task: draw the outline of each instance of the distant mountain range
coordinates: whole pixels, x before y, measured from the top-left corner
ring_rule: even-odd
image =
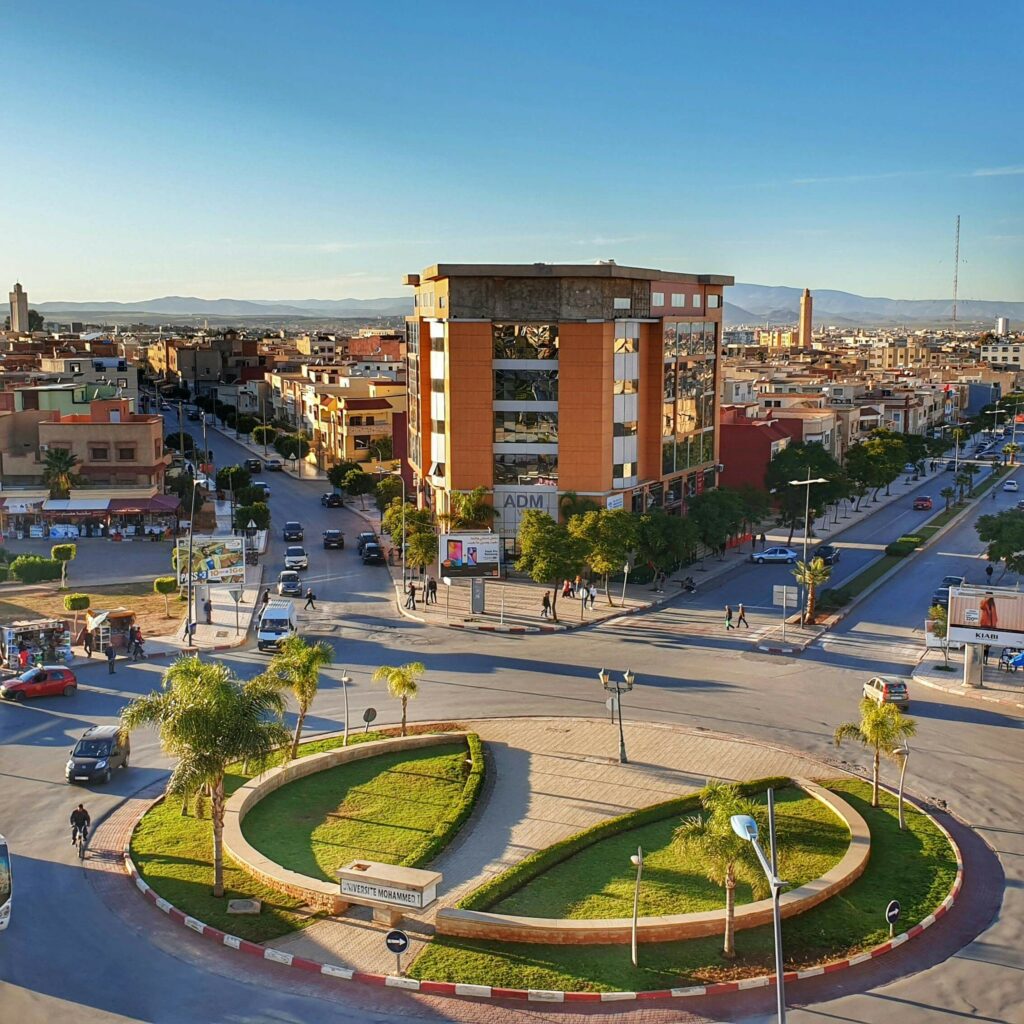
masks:
[[[48,316],[74,314],[76,319],[102,321],[104,312],[122,319],[128,314],[139,314],[139,318],[183,316],[293,318],[395,317],[412,313],[411,297],[281,300],[204,299],[185,296],[167,296],[131,303],[106,301],[38,303],[33,308]],[[949,323],[953,307],[950,299],[909,300],[862,296],[836,290],[813,290],[815,324],[854,325],[917,325]],[[798,318],[801,289],[740,283],[727,289],[724,311],[726,325],[769,323],[794,324]],[[1024,318],[1024,303],[963,299],[958,304],[959,321],[984,323],[1005,315],[1018,326]]]

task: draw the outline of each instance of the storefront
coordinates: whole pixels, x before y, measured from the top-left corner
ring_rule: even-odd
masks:
[[[100,537],[106,535],[107,510],[110,503],[110,498],[70,498],[68,499],[48,499],[43,503],[42,511],[46,532],[43,536],[47,536],[51,539],[74,539],[84,537]]]
[[[90,633],[92,651],[102,652],[112,645],[115,650],[128,650],[130,641],[130,634],[137,618],[133,611],[123,608],[118,608],[104,611],[86,612],[83,634]]]
[[[45,536],[42,511],[45,496],[27,497],[16,497],[6,496],[0,504],[0,530],[4,536],[22,539],[32,536]]]
[[[149,498],[133,499],[112,499],[109,504],[107,520],[111,535],[115,537],[152,537],[169,539],[173,536],[178,517],[180,501],[176,495],[155,495]]]
[[[0,642],[4,666],[17,671],[20,651],[23,647],[28,651],[29,664],[51,664],[72,661],[71,634],[66,621],[61,619],[42,619],[13,622],[0,627]]]

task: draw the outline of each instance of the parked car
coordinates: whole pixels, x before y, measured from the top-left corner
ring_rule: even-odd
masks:
[[[782,546],[769,548],[758,552],[751,553],[751,561],[757,564],[780,562],[791,564],[795,562],[798,557],[797,552],[787,547]]]
[[[59,695],[70,697],[74,695],[77,689],[77,679],[73,671],[63,666],[45,665],[29,669],[17,676],[4,680],[0,687],[0,698],[22,702],[28,698]]]
[[[296,570],[283,570],[279,575],[277,586],[278,595],[301,596],[302,592],[302,584],[300,575]]]
[[[245,460],[244,465],[247,470],[258,473],[263,470],[263,464],[259,458],[250,458]]]
[[[357,551],[361,556],[363,553],[363,549],[367,543],[379,543],[379,538],[373,531],[363,531],[357,537]]]
[[[812,559],[821,558],[826,565],[830,566],[836,564],[840,559],[840,550],[833,545],[827,544],[822,545],[815,549],[811,556]]]
[[[896,677],[882,676],[876,676],[865,682],[863,689],[863,695],[879,704],[894,704],[902,711],[906,711],[910,705],[908,689],[905,681]]]
[[[67,783],[98,781],[109,784],[114,769],[128,767],[130,754],[130,739],[127,733],[121,734],[118,725],[95,726],[87,730],[71,750],[65,769]]]
[[[913,510],[933,510],[933,499],[929,496],[920,496],[914,499],[913,506]]]
[[[265,499],[270,497],[271,493],[270,487],[265,481],[259,480],[254,480],[251,485],[252,487],[261,489]]]
[[[932,596],[930,607],[936,605],[946,608],[948,605],[949,593],[952,588],[958,588],[965,583],[965,577],[957,575],[948,575],[943,577],[942,581]]]
[[[187,420],[195,422],[200,421],[202,415],[199,411],[195,409],[191,409],[187,414]]]
[[[362,560],[364,565],[376,564],[385,565],[385,557],[384,552],[380,544],[372,541],[369,541],[364,544],[362,551]]]
[[[286,569],[308,569],[308,555],[304,548],[300,545],[296,545],[287,547],[285,556],[284,563]]]
[[[344,549],[344,536],[341,530],[335,529],[330,529],[323,532],[323,547],[326,549],[331,548],[340,549]]]
[[[301,541],[305,538],[302,524],[296,521],[287,521],[283,528],[283,541]]]
[[[1002,488],[1003,492],[1011,492],[1015,493],[1019,491],[1019,487],[1016,480],[1011,479],[1004,482]]]
[[[282,460],[278,458],[270,458],[265,461],[265,469],[268,471],[283,471],[284,465]]]
[[[321,495],[321,505],[328,508],[334,508],[343,507],[343,495],[336,493],[326,493]]]
[[[945,471],[955,471],[957,468],[957,461],[952,459],[947,461],[945,468]]]
[[[1016,509],[1024,511],[1024,499],[1020,499],[1016,504]]]

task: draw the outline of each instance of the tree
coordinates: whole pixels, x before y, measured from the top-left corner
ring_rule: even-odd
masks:
[[[716,551],[726,545],[729,538],[738,531],[743,521],[744,514],[743,503],[736,491],[725,489],[707,490],[688,501],[687,515],[696,528],[699,538],[706,547]]]
[[[179,432],[174,432],[167,435],[164,440],[164,445],[166,449],[178,452],[186,456],[191,456],[196,451],[196,443],[191,434]]]
[[[236,415],[235,424],[236,432],[240,435],[248,435],[252,434],[259,424],[259,420],[256,417],[249,414]]]
[[[803,517],[807,498],[804,487],[790,486],[790,480],[824,478],[828,483],[810,485],[810,507],[815,518],[834,499],[843,495],[846,489],[841,467],[823,446],[817,443],[797,442],[786,447],[771,460],[766,471],[765,484],[768,491],[773,493],[784,523],[790,525],[790,543],[797,518]]]
[[[865,440],[849,448],[846,455],[845,470],[850,479],[866,488],[873,490],[873,500],[877,500],[878,494],[882,487],[888,487],[899,475],[906,461],[905,450],[902,442],[897,435],[887,431],[874,433]]]
[[[268,445],[272,445],[277,437],[278,432],[275,427],[259,425],[252,430],[253,441],[257,444]]]
[[[30,333],[44,330],[44,317],[36,310],[30,308],[28,311],[28,329]]]
[[[333,647],[322,641],[311,643],[301,636],[295,635],[284,641],[270,663],[268,674],[277,679],[279,684],[290,689],[298,707],[297,719],[289,753],[290,760],[296,758],[305,719],[317,694],[321,670],[332,663],[333,657]]]
[[[400,540],[402,536],[403,520],[407,539],[415,533],[427,533],[434,537],[435,533],[433,521],[430,511],[426,509],[419,509],[407,502],[403,504],[401,498],[397,497],[392,500],[384,511],[381,518],[381,528],[383,532],[389,534],[393,539]]]
[[[831,575],[831,567],[825,564],[823,558],[814,558],[806,562],[798,561],[793,570],[793,576],[806,590],[805,621],[813,624],[815,617],[817,588],[827,583]]]
[[[234,502],[238,505],[252,505],[256,503],[265,501],[265,492],[263,488],[252,485],[238,488],[233,491]]]
[[[723,954],[727,959],[735,958],[734,926],[735,916],[735,888],[738,881],[747,881],[756,897],[767,890],[767,883],[750,842],[739,837],[731,827],[731,816],[748,815],[757,819],[760,815],[759,807],[742,796],[737,785],[710,779],[700,794],[700,802],[705,813],[686,818],[674,833],[674,841],[694,857],[704,875],[725,889],[725,920]]]
[[[1014,442],[1009,443],[1003,449],[1004,454],[1008,457],[1008,461],[1010,465],[1015,465],[1017,453],[1021,450],[1019,445]]]
[[[166,788],[168,795],[187,797],[206,787],[211,794],[213,839],[214,897],[224,896],[223,863],[223,832],[225,801],[224,777],[229,766],[240,761],[259,771],[264,767],[274,749],[287,743],[290,738],[282,723],[284,699],[272,680],[259,676],[243,684],[223,663],[204,662],[197,656],[179,658],[166,671],[161,690],[133,700],[121,711],[121,727],[127,732],[150,724],[158,727],[162,748],[177,759]]]
[[[90,607],[91,601],[89,594],[76,593],[65,595],[63,600],[64,610],[75,613],[72,637],[76,637],[78,633],[78,622],[79,612],[87,610]]]
[[[389,436],[383,436],[372,444],[371,449],[374,455],[379,461],[384,462],[390,461],[394,459],[393,437]]]
[[[351,461],[344,461],[334,465],[327,470],[327,477],[332,486],[339,490],[343,489],[343,483],[344,479],[351,471],[360,469],[359,464]]]
[[[671,515],[659,508],[639,516],[637,527],[637,550],[639,562],[666,572],[671,571],[682,562],[692,560],[698,543],[697,527],[689,517]]]
[[[283,458],[290,459],[305,459],[310,449],[309,441],[298,433],[288,435],[279,435],[274,442],[274,447]]]
[[[179,587],[177,576],[164,576],[154,579],[153,584],[153,591],[164,596],[165,604],[165,613],[167,617],[171,617],[168,601],[168,595],[176,591]]]
[[[941,497],[945,499],[945,511],[949,510],[952,501],[956,496],[956,491],[954,487],[946,486],[939,492]]]
[[[987,543],[986,556],[991,563],[1002,562],[1007,570],[1017,575],[1024,573],[1024,511],[1012,508],[998,514],[980,516],[976,523],[976,529],[979,539]]]
[[[559,496],[558,504],[561,520],[566,522],[575,515],[580,515],[590,511],[597,511],[601,507],[597,502],[589,498],[579,496],[575,491],[567,491]]]
[[[355,497],[363,498],[374,491],[376,485],[372,476],[360,469],[352,469],[345,477],[343,481],[343,488],[346,493]],[[365,501],[361,501],[361,506],[365,511]]]
[[[249,528],[250,522],[254,523],[257,530],[265,530],[269,529],[271,518],[269,507],[265,502],[257,502],[251,505],[236,507],[233,525],[234,529],[241,531]]]
[[[968,462],[961,465],[961,474],[965,476],[967,483],[969,496],[973,496],[974,492],[974,477],[980,472],[980,468],[977,464]]]
[[[537,509],[527,509],[521,516],[517,538],[521,554],[516,564],[517,569],[530,577],[534,582],[551,584],[552,588],[551,601],[552,619],[557,622],[557,601],[562,581],[578,574],[584,563],[585,554],[582,543],[570,534],[565,524],[556,523],[547,513]]]
[[[167,490],[178,497],[184,511],[186,515],[191,515],[194,511],[197,515],[202,508],[205,501],[202,489],[194,486],[194,477],[186,473],[176,473],[173,477],[169,477],[166,482]]]
[[[949,670],[948,645],[948,612],[945,606],[936,604],[928,609],[928,619],[932,624],[932,635],[943,641],[942,646],[944,657],[945,668]]]
[[[64,499],[68,498],[71,487],[77,485],[81,480],[75,470],[79,463],[78,457],[72,454],[70,450],[62,448],[51,448],[45,454],[43,462],[43,478],[49,489],[51,499]]]
[[[609,575],[621,571],[623,566],[631,560],[637,549],[639,532],[637,518],[630,513],[623,510],[600,509],[571,517],[566,525],[569,535],[580,542],[586,563],[593,572],[603,577],[606,599],[609,604],[613,604],[609,588]]]
[[[488,490],[481,485],[468,492],[453,491],[450,495],[450,511],[444,518],[446,529],[451,532],[462,529],[487,528],[493,521],[497,513],[488,499]]]
[[[77,545],[71,543],[66,544],[59,544],[51,546],[51,557],[61,563],[61,580],[60,585],[61,589],[65,589],[66,585],[66,575],[68,563],[76,558],[77,554]]]
[[[374,490],[375,502],[379,511],[383,513],[395,499],[401,500],[403,490],[401,481],[397,476],[387,475],[377,481]]]
[[[851,740],[873,750],[872,785],[872,807],[877,807],[879,802],[879,771],[881,755],[895,760],[893,752],[904,740],[916,734],[916,720],[905,717],[894,704],[880,703],[866,697],[860,701],[860,723],[846,722],[835,729],[834,742],[837,749],[846,740]]]
[[[241,465],[237,464],[223,467],[216,472],[216,486],[218,491],[227,491],[232,490],[237,492],[250,485],[252,478],[250,471]]]
[[[401,720],[401,735],[405,736],[407,732],[407,702],[418,695],[418,679],[427,671],[422,662],[414,661],[401,666],[380,666],[372,673],[371,682],[385,682],[391,697],[401,700],[402,715]]]
[[[405,561],[408,566],[419,569],[424,569],[433,564],[438,558],[438,544],[436,535],[431,531],[430,533],[422,532],[417,532],[407,536],[405,548]]]
[[[743,524],[745,528],[744,532],[756,532],[755,528],[768,516],[770,506],[768,496],[762,489],[749,485],[743,485],[735,490],[741,504]]]

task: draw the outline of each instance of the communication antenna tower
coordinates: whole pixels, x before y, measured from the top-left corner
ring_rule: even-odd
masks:
[[[954,268],[953,289],[952,320],[955,325],[957,321],[958,274],[959,259],[960,214],[956,216],[955,236],[955,245]]]

